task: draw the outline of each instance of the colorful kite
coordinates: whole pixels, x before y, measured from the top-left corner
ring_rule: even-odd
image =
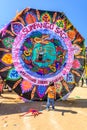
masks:
[[[31,100],[29,99],[40,100],[44,100],[47,98],[45,94],[46,91],[48,87],[49,82],[53,81],[55,84],[57,92],[57,99],[61,98],[59,97],[64,97],[71,92],[78,83],[84,70],[85,58],[85,54],[84,39],[74,27],[67,18],[64,13],[60,12],[55,12],[38,10],[27,8],[25,9],[19,13],[17,15],[11,22],[0,31],[0,74],[2,77],[11,88],[19,95],[26,99]]]

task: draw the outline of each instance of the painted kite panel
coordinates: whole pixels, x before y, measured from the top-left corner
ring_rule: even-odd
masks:
[[[84,70],[85,58],[85,54],[84,39],[68,19],[63,12],[59,12],[47,11],[39,10],[28,8],[24,9],[24,10],[17,14],[17,16],[7,25],[0,31],[0,74],[6,83],[19,95],[29,100],[31,99],[36,100],[46,100],[47,96],[45,94],[50,82],[53,81],[55,84],[57,96],[57,100],[61,97],[66,97],[67,94],[70,94],[74,88],[78,83]]]

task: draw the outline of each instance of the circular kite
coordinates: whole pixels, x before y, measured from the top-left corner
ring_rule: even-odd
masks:
[[[19,95],[26,99],[31,100],[29,99],[38,100],[46,100],[47,96],[46,97],[45,93],[49,85],[49,82],[53,81],[55,84],[56,89],[57,99],[64,97],[72,91],[79,81],[84,70],[85,56],[84,38],[83,38],[71,23],[65,15],[64,13],[60,12],[55,12],[39,10],[31,9],[27,8],[17,14],[17,16],[7,25],[0,31],[0,74],[6,83]]]

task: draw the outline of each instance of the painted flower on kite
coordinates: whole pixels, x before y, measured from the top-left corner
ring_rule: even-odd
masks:
[[[12,43],[13,45],[14,39],[11,37],[6,37],[3,39],[3,43],[6,48],[11,49],[12,47]]]
[[[60,28],[64,29],[65,28],[65,24],[64,20],[60,19],[59,18],[56,22],[56,25]]]
[[[14,34],[17,35],[21,30],[24,26],[22,23],[18,22],[12,22],[11,25],[11,29]]]
[[[42,22],[51,22],[51,18],[49,14],[49,12],[48,14],[47,12],[43,14],[42,17]]]
[[[23,80],[21,84],[22,93],[25,93],[29,91],[33,88],[32,84],[28,81],[27,80]]]
[[[67,33],[69,38],[72,40],[74,40],[76,33],[76,31],[74,30],[69,30]]]
[[[9,65],[13,63],[12,58],[12,54],[10,53],[6,53],[8,54],[4,54],[1,60],[2,60],[2,62]]]
[[[27,24],[29,24],[33,23],[37,21],[36,17],[32,14],[31,15],[30,13],[26,15],[26,20]]]
[[[8,73],[6,80],[9,80],[16,81],[21,78],[19,74],[18,73],[15,68],[11,68]]]
[[[40,98],[42,98],[44,95],[47,89],[47,87],[45,86],[38,86],[37,88],[37,92]]]
[[[81,66],[80,62],[76,59],[73,61],[72,67],[76,69],[80,68]]]

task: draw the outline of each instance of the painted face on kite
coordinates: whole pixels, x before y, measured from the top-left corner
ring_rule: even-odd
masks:
[[[46,98],[45,93],[48,87],[49,83],[49,82],[53,81],[55,85],[57,94],[57,99],[61,97],[65,97],[66,95],[72,91],[78,81],[79,81],[82,74],[84,70],[84,55],[85,57],[84,48],[84,40],[77,30],[76,30],[64,14],[60,12],[55,12],[45,11],[30,9],[27,8],[21,12],[5,27],[1,30],[0,37],[0,70],[0,74],[2,77],[11,88],[18,94],[24,98],[28,99],[41,100],[39,99],[45,100]]]

